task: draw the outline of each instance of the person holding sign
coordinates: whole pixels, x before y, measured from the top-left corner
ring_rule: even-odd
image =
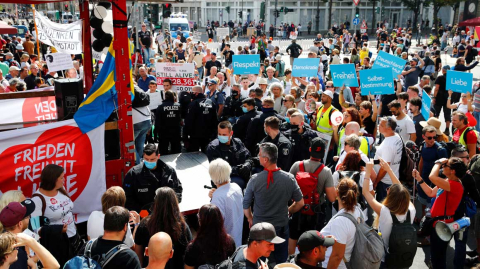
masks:
[[[470,92],[464,93],[461,94],[461,98],[460,102],[455,103],[451,105],[451,97],[454,91],[450,90],[448,92],[449,97],[447,99],[447,108],[452,109],[457,109],[457,111],[461,112],[465,114],[466,114],[473,111],[472,101]]]

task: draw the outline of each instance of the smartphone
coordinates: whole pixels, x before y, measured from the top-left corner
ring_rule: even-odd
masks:
[[[374,165],[379,165],[380,163],[380,161],[379,160],[375,160],[373,161]]]

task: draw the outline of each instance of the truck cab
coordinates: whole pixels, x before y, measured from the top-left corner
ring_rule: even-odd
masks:
[[[170,33],[172,38],[176,38],[177,36],[177,30],[178,32],[180,27],[182,32],[185,38],[188,38],[191,34],[190,30],[191,31],[188,20],[186,14],[176,13],[172,13],[168,19],[168,20],[165,24],[164,22],[164,27],[167,27]]]

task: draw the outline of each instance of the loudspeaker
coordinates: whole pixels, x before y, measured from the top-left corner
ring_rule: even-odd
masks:
[[[84,100],[83,85],[83,79],[55,79],[55,85],[54,90],[56,98],[56,102],[58,118],[59,121],[63,120],[72,119],[80,104]]]
[[[112,130],[105,130],[104,142],[105,150],[105,159],[106,161],[120,159],[121,155],[120,152],[120,132],[117,128]]]
[[[448,224],[444,223],[446,222],[438,221],[435,226],[435,230],[440,239],[447,242],[450,241],[454,233],[468,226],[470,226],[470,218],[466,217],[464,217],[454,222]]]

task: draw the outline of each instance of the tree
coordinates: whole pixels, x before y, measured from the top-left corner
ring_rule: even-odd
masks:
[[[438,27],[438,13],[440,8],[446,6],[451,6],[455,11],[455,7],[458,7],[459,3],[465,0],[431,0],[433,5],[433,25],[437,31]]]
[[[419,12],[420,5],[422,4],[425,6],[429,5],[430,4],[432,0],[400,0],[407,9],[412,11],[414,15],[413,20],[413,32],[417,32],[418,30],[417,23]],[[435,16],[437,15],[436,13]]]
[[[331,26],[332,12],[333,4],[333,0],[329,0],[329,8],[328,23],[328,30],[331,29],[332,25]]]
[[[376,4],[377,0],[372,0],[373,4],[372,12],[373,16],[372,21],[372,25],[370,26],[370,30],[371,29],[373,34],[377,33],[376,32],[377,27],[376,26]]]

